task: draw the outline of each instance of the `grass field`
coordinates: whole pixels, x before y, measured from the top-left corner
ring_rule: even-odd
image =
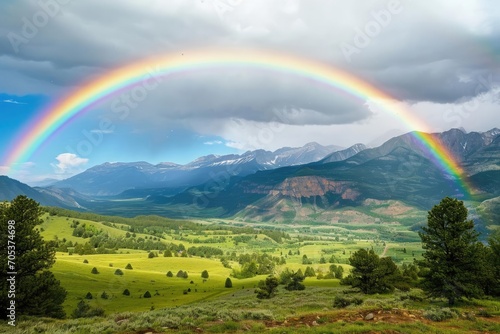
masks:
[[[331,304],[335,296],[343,296],[347,290],[343,287],[317,287],[309,286],[306,290],[290,292],[280,288],[275,298],[267,300],[257,300],[252,289],[231,288],[229,293],[183,306],[156,309],[152,311],[140,312],[124,312],[100,318],[65,320],[41,319],[34,318],[23,321],[14,329],[9,328],[9,333],[19,334],[24,333],[76,334],[103,333],[236,333],[273,333],[277,334],[326,333],[403,333],[407,334],[428,333],[452,334],[463,333],[500,333],[500,301],[484,301],[474,300],[464,303],[453,309],[453,316],[443,321],[431,321],[428,314],[445,308],[443,301],[435,301],[430,306],[428,302],[416,301],[408,298],[409,295],[421,295],[419,291],[404,293],[398,292],[387,295],[354,295],[363,299],[361,306],[349,306],[345,308],[336,308]],[[368,314],[374,315],[372,320],[365,319]],[[0,332],[7,327],[0,325]]]
[[[58,252],[56,262],[52,270],[68,293],[64,306],[65,310],[68,315],[75,309],[77,303],[89,292],[94,296],[88,302],[93,306],[102,308],[108,313],[131,311],[145,311],[153,308],[171,307],[198,302],[202,300],[211,299],[231,292],[223,286],[226,278],[231,276],[232,270],[223,266],[218,258],[182,257],[163,257],[161,252],[158,257],[148,258],[148,252],[130,249],[119,249],[117,254],[78,255]],[[319,240],[299,242],[292,234],[300,226],[294,226],[289,229],[293,238],[279,244],[262,234],[253,235],[248,242],[233,242],[232,238],[240,235],[226,232],[208,231],[202,235],[186,230],[179,234],[164,234],[164,241],[182,243],[187,248],[194,246],[209,246],[221,249],[225,254],[235,252],[239,254],[245,253],[264,252],[274,256],[286,258],[286,264],[275,267],[277,274],[286,268],[305,271],[306,266],[312,266],[317,273],[327,273],[330,263],[319,263],[322,257],[328,260],[334,254],[337,263],[344,267],[345,272],[349,271],[348,257],[360,248],[372,249],[379,255],[391,256],[400,263],[409,263],[422,252],[420,244],[412,242],[401,243],[378,240],[353,240],[325,238],[319,236]],[[71,225],[74,218],[44,215],[41,227],[44,238],[50,240],[57,238],[81,243],[87,240],[72,235],[73,229]],[[109,226],[100,222],[78,219],[79,223],[116,237],[123,237],[128,229],[126,225],[116,224]],[[231,278],[235,289],[248,288],[253,289],[265,275],[244,279]],[[332,287],[340,285],[338,280],[319,280],[309,277],[305,282],[306,286],[317,287]],[[204,241],[219,234],[227,236],[225,243],[204,243]],[[188,279],[175,277],[179,269],[188,272]],[[202,270],[208,270],[210,278],[204,282],[201,277]],[[241,224],[230,220],[216,220],[226,225]],[[313,264],[301,264],[304,254]],[[152,298],[142,298],[146,291],[150,292]],[[121,269],[124,275],[115,275],[115,269]],[[91,269],[96,267],[100,274],[92,274]],[[109,296],[106,300],[100,297],[104,291]],[[132,270],[124,269],[129,262],[133,266]],[[130,290],[130,296],[122,295],[125,289]],[[137,237],[146,237],[149,235],[137,233]],[[173,273],[174,277],[167,277],[168,270]],[[231,262],[232,267],[238,267],[237,262]],[[214,224],[214,220],[200,222]],[[196,243],[189,242],[195,238],[199,241]],[[314,231],[311,235],[317,237]]]

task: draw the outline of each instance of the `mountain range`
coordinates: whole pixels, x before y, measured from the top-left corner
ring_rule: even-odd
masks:
[[[239,217],[262,220],[287,221],[296,217],[307,219],[305,212],[309,214],[341,208],[359,206],[367,200],[396,200],[427,210],[445,196],[458,197],[477,204],[479,213],[486,217],[500,217],[500,130],[496,128],[483,133],[471,132],[455,129],[431,135],[453,154],[467,176],[473,195],[466,194],[457,181],[445,173],[435,164],[414,133],[409,133],[389,139],[379,147],[371,148],[358,144],[346,149],[310,143],[300,148],[283,148],[273,152],[261,150],[250,151],[240,155],[210,156],[201,157],[186,165],[163,163],[153,165],[146,162],[126,163],[107,163],[93,167],[80,174],[46,187],[31,187],[6,177],[0,177],[0,199],[11,199],[17,194],[25,194],[45,205],[60,206],[113,214],[133,215],[151,212],[168,216]]]
[[[57,182],[51,185],[58,188],[71,188],[85,195],[94,196],[114,196],[131,189],[145,189],[164,188],[164,192],[172,194],[191,186],[197,185],[208,181],[212,178],[222,174],[228,177],[237,175],[242,176],[252,174],[258,171],[273,169],[286,166],[299,165],[316,161],[342,148],[335,146],[325,146],[315,143],[309,143],[299,148],[293,148],[287,147],[279,149],[273,152],[262,150],[249,151],[241,155],[234,154],[221,156],[209,155],[201,157],[185,165],[166,162],[153,165],[146,162],[120,163],[107,163],[93,167],[82,173],[62,181]],[[355,153],[348,150],[343,155],[348,156]]]

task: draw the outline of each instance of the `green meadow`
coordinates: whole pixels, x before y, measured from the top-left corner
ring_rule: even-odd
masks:
[[[152,250],[158,257],[148,258],[149,251],[134,249],[117,249],[115,254],[96,254],[80,255],[69,252],[57,252],[55,265],[51,269],[68,293],[64,306],[67,314],[71,314],[80,300],[84,299],[92,306],[103,308],[107,314],[111,313],[131,311],[140,311],[191,304],[204,300],[210,300],[230,293],[235,289],[254,289],[260,280],[264,279],[267,275],[258,275],[252,278],[238,279],[231,276],[232,269],[224,267],[218,257],[206,258],[197,256],[181,257],[163,257],[162,251]],[[262,233],[252,234],[223,232],[216,230],[206,230],[201,234],[186,229],[179,233],[163,233],[162,238],[163,242],[181,243],[187,248],[205,246],[219,248],[224,254],[265,253],[273,256],[285,258],[287,264],[277,265],[274,272],[279,273],[287,268],[296,271],[300,269],[304,272],[309,265],[317,273],[328,274],[330,257],[335,256],[335,264],[343,267],[346,273],[350,270],[348,259],[351,254],[361,248],[372,249],[379,255],[391,256],[400,263],[410,263],[422,253],[419,242],[385,242],[379,239],[373,240],[335,238],[325,233],[318,236],[315,231],[308,233],[295,233],[302,226],[292,226],[286,230],[292,237],[279,244]],[[105,233],[113,237],[125,237],[130,225],[45,214],[40,229],[42,236],[47,240],[64,240],[81,243],[90,240],[73,236],[73,222],[77,221],[88,229]],[[307,278],[304,283],[311,287],[339,287],[339,279],[325,279]],[[216,224],[227,226],[242,225],[239,221],[217,220]],[[204,242],[218,235],[223,235],[227,237],[225,242]],[[233,289],[228,289],[223,286],[227,277],[231,277]],[[175,276],[180,270],[188,272],[188,278],[180,278]],[[235,238],[244,236],[251,237],[247,242],[234,242]],[[200,276],[203,270],[208,270],[209,278],[205,280]],[[213,220],[196,220],[200,224],[214,224]],[[137,238],[147,238],[152,236],[145,233],[136,233]],[[299,236],[310,236],[313,240],[299,241]],[[240,264],[230,260],[231,267],[238,268]],[[312,264],[303,264],[304,254]],[[147,290],[151,293],[152,298],[143,298]],[[117,268],[122,271],[124,275],[115,275]],[[167,277],[168,270],[172,272],[175,277]],[[127,296],[123,294],[125,288],[131,293]],[[92,299],[85,299],[88,292],[92,295]],[[94,266],[99,273],[91,274]],[[100,298],[104,291],[108,299]],[[133,266],[131,270],[124,268],[129,264]]]

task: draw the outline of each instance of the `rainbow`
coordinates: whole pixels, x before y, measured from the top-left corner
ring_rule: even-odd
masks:
[[[459,186],[464,194],[470,194],[471,187],[467,183],[465,174],[453,156],[439,140],[429,133],[427,125],[405,108],[394,103],[384,103],[394,101],[394,98],[370,84],[342,70],[326,64],[275,52],[223,50],[198,50],[179,54],[172,54],[143,60],[107,73],[96,80],[90,81],[44,110],[39,115],[34,121],[28,124],[18,137],[7,154],[3,165],[11,167],[28,160],[49,137],[71,120],[123,89],[141,83],[145,85],[148,81],[172,75],[201,70],[236,67],[263,70],[289,74],[317,82],[347,93],[352,96],[364,100],[381,100],[383,109],[398,118],[410,129],[419,129],[426,132],[411,132],[434,162],[438,166]]]

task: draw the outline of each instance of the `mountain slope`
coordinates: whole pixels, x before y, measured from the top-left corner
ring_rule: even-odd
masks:
[[[443,175],[439,168],[430,161],[403,147],[398,147],[384,156],[372,159],[362,163],[353,162],[354,157],[344,161],[283,168],[267,171],[263,171],[232,181],[223,189],[216,185],[211,187],[206,185],[192,188],[172,198],[169,203],[173,205],[199,203],[203,203],[202,208],[222,208],[226,215],[233,215],[249,206],[257,206],[254,202],[259,201],[258,207],[261,211],[282,199],[291,199],[300,204],[311,204],[327,209],[333,209],[344,206],[357,205],[369,198],[384,200],[396,199],[420,207],[428,207],[437,203],[443,196],[462,196],[455,188],[455,184]],[[414,165],[402,168],[401,161],[414,161]]]
[[[80,204],[71,196],[60,190],[58,196],[53,192],[40,188],[33,188],[23,183],[5,176],[0,176],[0,201],[9,201],[20,195],[24,195],[36,201],[45,206],[57,206],[67,208],[81,208]],[[78,194],[74,193],[72,194],[76,196]]]

